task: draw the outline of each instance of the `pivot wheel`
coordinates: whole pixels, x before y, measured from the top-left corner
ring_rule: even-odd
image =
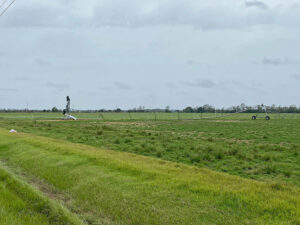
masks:
[[[252,116],[252,120],[256,120],[256,116]]]
[[[265,117],[266,120],[270,120],[270,117],[268,116]]]

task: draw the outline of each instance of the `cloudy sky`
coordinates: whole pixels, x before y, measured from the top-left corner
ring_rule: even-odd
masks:
[[[250,105],[264,104],[299,105],[300,89],[300,0],[266,0],[262,1],[250,0],[122,0],[17,0],[12,6],[0,19],[0,108],[31,108],[40,109],[54,107],[63,108],[65,104],[65,96],[70,94],[73,107],[78,109],[121,108],[126,109],[141,106],[148,108],[164,107],[168,105],[172,108],[181,108],[188,105],[197,106],[208,103],[218,107],[237,105],[243,102]],[[1,10],[8,4],[8,0]]]

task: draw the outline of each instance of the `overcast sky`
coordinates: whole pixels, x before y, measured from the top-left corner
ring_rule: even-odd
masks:
[[[33,108],[40,109],[54,107],[63,108],[65,104],[65,95],[71,95],[72,107],[79,109],[121,108],[126,109],[141,106],[148,108],[164,107],[168,105],[172,108],[182,108],[186,106],[199,106],[207,103],[220,108],[245,103],[249,105],[263,104],[300,105],[300,0],[267,0],[261,1],[247,0],[125,0],[17,0],[12,6],[0,19],[0,108]]]

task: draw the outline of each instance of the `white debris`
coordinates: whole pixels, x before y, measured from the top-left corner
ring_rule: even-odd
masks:
[[[77,118],[71,115],[67,115],[67,118],[70,120],[77,120]]]
[[[17,131],[13,129],[12,129],[8,132],[13,133],[17,133]]]

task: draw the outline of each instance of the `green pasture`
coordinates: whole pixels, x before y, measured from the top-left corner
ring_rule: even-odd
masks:
[[[267,121],[263,118],[251,120],[252,114],[226,114],[221,116],[214,114],[199,114],[180,113],[178,120],[178,113],[157,113],[155,118],[153,113],[132,113],[129,118],[128,113],[105,113],[97,119],[97,114],[81,113],[74,115],[83,120],[73,121],[65,121],[58,119],[61,114],[49,113],[34,113],[30,117],[23,113],[0,113],[0,225],[4,220],[8,224],[18,223],[13,221],[26,221],[18,224],[300,224],[300,119],[297,114],[271,115],[271,120]],[[19,133],[9,133],[9,129],[15,129]]]
[[[262,118],[257,119],[264,119],[265,114],[246,113],[192,113],[174,112],[170,113],[160,112],[133,112],[123,112],[117,113],[113,112],[89,113],[81,113],[73,112],[75,113],[70,113],[79,119],[84,119],[107,120],[189,120],[212,119],[247,119],[245,120],[251,119],[252,115],[257,115]],[[55,120],[64,118],[64,116],[60,113],[43,112],[39,113],[34,112],[22,113],[0,112],[0,119],[18,119],[45,120],[49,119]],[[284,114],[272,113],[268,115],[273,119],[300,119],[300,114]]]
[[[120,153],[43,137],[25,134],[10,134],[1,128],[0,133],[0,159],[11,170],[33,186],[39,187],[48,198],[54,199],[62,204],[74,214],[80,217],[83,223],[90,224],[299,224],[299,202],[299,188],[278,183],[267,183],[254,181],[211,171],[206,169],[142,156],[126,153]]]
[[[130,121],[126,120],[90,120],[74,121],[28,120],[12,119],[0,120],[0,126],[8,130],[15,129],[20,132],[32,133],[38,135],[96,147],[138,154],[186,164],[191,164],[197,167],[206,167],[214,170],[257,180],[271,180],[282,181],[296,184],[300,184],[300,119],[275,119],[268,121],[261,119],[253,120],[245,118],[228,118],[193,120],[163,120],[159,121],[147,120]]]

